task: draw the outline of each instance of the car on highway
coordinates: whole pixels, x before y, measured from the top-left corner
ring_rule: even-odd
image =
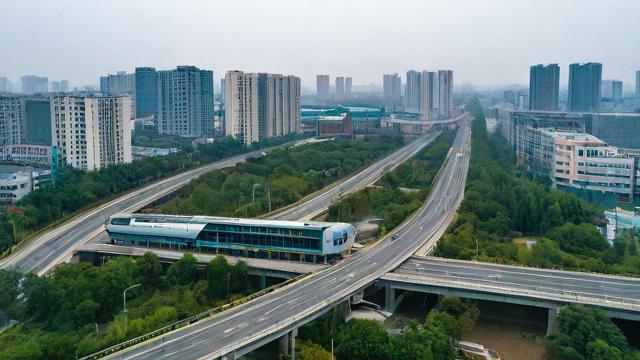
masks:
[[[391,241],[393,241],[399,238],[400,236],[400,234],[395,234],[391,237]]]

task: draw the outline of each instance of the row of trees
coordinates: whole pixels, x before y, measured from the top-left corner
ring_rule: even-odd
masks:
[[[315,191],[353,172],[390,151],[403,145],[404,141],[401,137],[379,137],[360,141],[340,139],[333,141],[321,142],[300,147],[275,149],[267,156],[250,159],[246,162],[235,167],[209,173],[190,183],[178,193],[176,197],[154,209],[148,209],[144,211],[174,214],[194,214],[228,216],[254,217],[290,204]]]
[[[474,113],[471,159],[464,199],[451,231],[442,238],[435,252],[437,256],[461,259],[475,259],[486,261],[544,267],[558,267],[575,270],[633,275],[640,275],[637,237],[630,236],[617,238],[613,247],[600,235],[595,226],[595,220],[601,209],[579,198],[575,195],[550,188],[548,184],[535,181],[519,174],[515,165],[514,155],[507,143],[500,136],[488,134],[483,112],[476,97],[466,108]],[[525,246],[514,243],[513,239],[521,234],[530,235],[536,239],[536,244],[529,251]]]
[[[197,264],[196,258],[187,253],[177,262],[165,268],[154,254],[148,253],[138,259],[118,258],[107,261],[102,267],[96,267],[86,263],[64,264],[56,268],[52,276],[40,277],[33,274],[24,275],[13,270],[0,270],[0,309],[8,314],[10,318],[24,322],[0,335],[0,351],[2,359],[71,359],[78,355],[88,354],[132,337],[137,336],[252,292],[245,262],[230,265],[222,255],[215,258],[205,266]],[[129,291],[127,304],[128,318],[127,323],[122,312],[123,290],[135,284],[142,285]]]
[[[182,171],[227,157],[294,140],[297,136],[269,139],[263,142],[246,146],[231,138],[226,138],[211,144],[200,145],[195,149],[189,147],[185,151],[162,157],[147,158],[128,164],[113,165],[98,171],[86,172],[67,167],[61,169],[52,183],[44,185],[41,189],[32,192],[19,201],[15,206],[8,209],[6,213],[0,214],[0,254],[4,253],[31,233],[79,210],[85,208],[109,197],[158,179]]]
[[[404,360],[408,359],[423,360],[452,360],[456,358],[456,351],[453,345],[455,341],[460,340],[462,332],[467,325],[473,327],[479,314],[477,307],[472,303],[456,297],[444,297],[440,309],[430,311],[422,325],[414,320],[405,327],[399,335],[390,335],[379,321],[354,319],[346,323],[336,311],[300,329],[298,337],[301,341],[300,348],[306,352],[297,354],[301,360],[317,360],[329,358],[327,353],[333,339],[335,346],[335,356],[338,360],[355,359],[384,360]]]
[[[334,203],[329,207],[326,219],[330,221],[336,221],[351,222],[360,220],[368,216],[376,216],[383,219],[381,226],[381,232],[392,229],[398,225],[413,212],[420,207],[430,190],[431,184],[446,156],[455,135],[453,132],[444,132],[437,141],[418,153],[413,159],[402,164],[392,171],[385,174],[378,183],[379,187],[368,187],[360,191],[346,196],[339,201]]]

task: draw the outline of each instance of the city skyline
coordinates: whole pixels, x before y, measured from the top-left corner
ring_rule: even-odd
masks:
[[[246,2],[218,3],[192,2],[189,7],[174,1],[150,4],[146,2],[97,4],[71,1],[46,4],[25,1],[7,3],[0,15],[0,38],[10,56],[3,59],[1,75],[16,83],[22,75],[34,74],[54,79],[66,79],[73,85],[98,85],[100,75],[126,71],[131,74],[137,66],[172,68],[186,64],[213,70],[219,79],[227,70],[262,71],[299,74],[305,88],[314,89],[316,74],[349,74],[357,85],[373,83],[380,84],[381,74],[396,73],[403,74],[411,68],[450,68],[456,72],[459,85],[466,81],[478,86],[491,86],[529,83],[527,70],[532,63],[558,63],[563,70],[571,63],[598,62],[603,63],[603,78],[623,80],[626,92],[633,90],[640,51],[636,39],[640,37],[640,28],[634,25],[634,14],[640,13],[640,2],[620,1],[614,6],[593,1],[583,2],[568,1],[559,4],[549,1],[518,4],[507,1],[489,1],[460,5],[459,1],[422,3],[411,1],[389,4],[354,1],[346,4],[331,1],[319,8],[313,3],[282,1],[276,5]],[[394,26],[378,26],[377,19],[400,9],[411,9],[402,20],[390,20]],[[417,48],[410,41],[427,37],[430,45]],[[190,25],[189,37],[174,29],[184,24]],[[237,40],[252,45],[228,52]],[[567,83],[567,72],[561,71],[560,85],[563,89]],[[262,26],[267,19],[277,25],[266,32]],[[318,56],[319,50],[334,53],[342,56]],[[599,27],[583,27],[580,23],[599,22]],[[376,48],[376,62],[370,61],[370,50]],[[545,27],[534,20],[545,16]],[[155,21],[159,18],[170,18],[169,23]]]

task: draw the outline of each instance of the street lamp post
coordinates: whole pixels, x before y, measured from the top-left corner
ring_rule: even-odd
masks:
[[[231,272],[227,273],[227,303],[229,303],[230,291],[230,280]]]
[[[257,187],[261,186],[260,184],[256,183],[253,184],[252,193],[252,205],[255,201],[255,191]]]
[[[127,321],[128,323],[126,304],[126,292],[131,289],[135,288],[142,285],[143,284],[136,284],[126,288],[123,292],[123,311],[125,318],[125,335],[127,331]]]

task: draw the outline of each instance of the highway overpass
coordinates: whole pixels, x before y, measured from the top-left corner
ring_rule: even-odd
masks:
[[[343,262],[243,304],[180,329],[164,334],[162,340],[147,341],[110,356],[115,359],[189,359],[236,358],[273,340],[287,337],[293,349],[298,327],[313,320],[341,302],[348,301],[352,295],[360,292],[410,257],[415,251],[427,244],[435,245],[436,238],[449,224],[456,209],[462,198],[469,161],[470,128],[467,122],[462,122],[450,152],[425,203],[411,218],[397,229],[398,239],[387,238],[372,246],[365,248]]]
[[[378,280],[377,285],[384,287],[387,294],[387,307],[394,308],[398,304],[393,302],[399,297],[397,290],[401,290],[446,295],[456,295],[461,297],[543,307],[549,309],[549,334],[553,329],[556,311],[563,306],[573,303],[595,306],[604,310],[612,317],[640,321],[640,279],[589,273],[533,268],[418,256],[413,256],[392,272],[388,272]]]

